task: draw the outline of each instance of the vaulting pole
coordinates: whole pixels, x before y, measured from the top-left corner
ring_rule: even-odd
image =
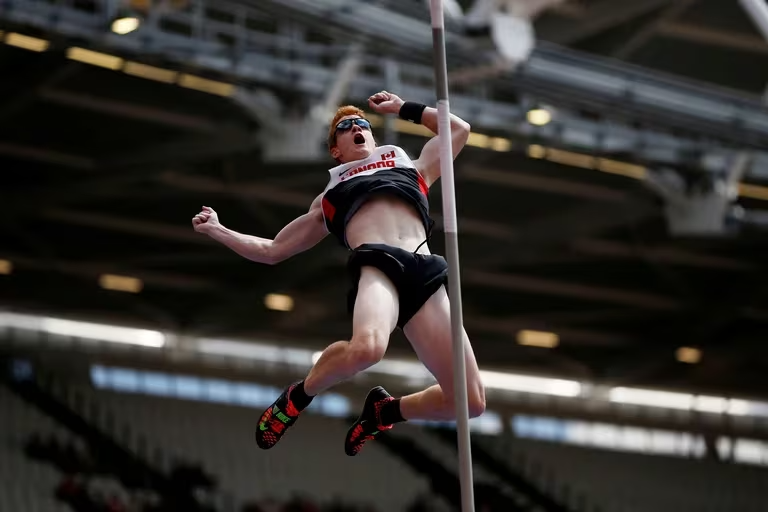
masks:
[[[438,134],[440,138],[440,157],[446,256],[449,268],[448,282],[450,293],[451,326],[453,341],[453,360],[456,422],[458,439],[459,469],[461,492],[462,512],[474,512],[474,497],[472,463],[469,427],[469,421],[462,305],[460,278],[456,205],[450,119],[447,64],[445,38],[443,0],[430,0],[433,37],[434,67],[438,115]]]

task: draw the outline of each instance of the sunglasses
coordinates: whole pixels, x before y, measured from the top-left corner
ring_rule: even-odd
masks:
[[[341,132],[346,131],[350,129],[355,125],[367,130],[371,131],[371,126],[369,121],[365,119],[359,118],[355,118],[353,119],[346,119],[339,122],[336,126],[336,132]]]

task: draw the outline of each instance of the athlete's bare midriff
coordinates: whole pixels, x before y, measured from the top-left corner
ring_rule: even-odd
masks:
[[[423,243],[427,235],[420,216],[414,207],[398,197],[390,195],[377,195],[368,199],[357,211],[347,225],[346,234],[348,245],[353,249],[363,244],[370,243],[386,244],[412,252]],[[418,253],[430,254],[426,243],[418,249]]]

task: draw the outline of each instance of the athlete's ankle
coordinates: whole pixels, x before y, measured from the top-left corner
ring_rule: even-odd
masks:
[[[299,411],[303,410],[310,405],[314,397],[307,394],[304,388],[304,380],[302,380],[293,387],[290,392],[289,397],[290,400],[293,404]]]
[[[402,415],[400,407],[400,398],[390,400],[381,405],[379,412],[379,420],[382,426],[386,426],[393,425],[393,424],[407,421]]]

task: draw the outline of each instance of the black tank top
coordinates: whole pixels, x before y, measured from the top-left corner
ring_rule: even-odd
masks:
[[[368,158],[344,164],[329,170],[330,178],[322,199],[322,209],[326,227],[345,247],[349,248],[345,234],[346,226],[358,209],[374,194],[388,194],[397,196],[414,206],[419,213],[427,233],[430,232],[433,222],[429,216],[428,187],[425,181],[403,149],[396,146],[378,146]]]

